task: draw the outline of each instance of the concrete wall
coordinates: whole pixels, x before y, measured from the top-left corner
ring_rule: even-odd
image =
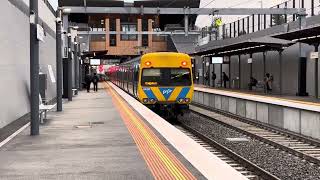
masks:
[[[317,139],[320,139],[320,113],[300,109],[292,108],[264,103],[258,102],[215,94],[198,91],[194,91],[194,95],[193,102],[201,104],[211,108],[217,109],[235,114],[239,116],[271,125],[277,127],[289,130],[307,136]],[[209,99],[209,103],[205,101],[203,97]]]
[[[0,16],[1,29],[0,34],[0,52],[1,56],[0,67],[0,83],[1,81],[0,95],[1,99],[0,106],[1,111],[0,116],[0,128],[1,128],[26,114],[30,111],[29,105],[30,85],[30,39],[28,7],[27,1],[2,0],[0,3],[0,9],[2,16]],[[40,63],[41,71],[48,74],[48,64],[51,64],[55,75],[55,42],[54,33],[55,29],[48,28],[55,24],[47,19],[43,19],[42,23],[47,33],[45,38],[45,42],[40,42]],[[48,97],[46,98],[53,99],[55,96],[55,83],[51,82],[50,77],[48,77],[48,87],[47,91]],[[48,16],[48,11],[43,8],[47,8],[43,2],[44,1],[39,1],[39,10],[43,17]],[[55,17],[51,14],[51,21]]]

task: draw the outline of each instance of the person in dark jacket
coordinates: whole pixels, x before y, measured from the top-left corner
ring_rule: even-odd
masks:
[[[92,81],[94,85],[94,91],[97,92],[98,90],[98,86],[99,78],[95,72],[94,75],[92,79]]]
[[[85,77],[86,88],[88,93],[90,92],[90,88],[92,79],[90,74],[87,74]]]
[[[204,85],[210,85],[209,77],[209,73],[208,70],[205,74],[205,80]]]
[[[249,88],[249,91],[250,89],[251,91],[253,86],[257,86],[258,81],[256,81],[258,80],[253,77],[250,77],[250,83],[248,84]]]
[[[215,87],[216,74],[213,72],[212,73],[212,77],[213,87]]]
[[[225,72],[223,72],[223,78],[222,76],[223,79],[223,83],[225,89],[227,86],[227,81],[229,81],[229,77],[227,76]]]

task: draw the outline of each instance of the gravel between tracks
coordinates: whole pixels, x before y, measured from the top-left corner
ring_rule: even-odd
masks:
[[[270,172],[276,176],[282,179],[295,180],[320,180],[320,167],[316,165],[311,164],[300,158],[283,151],[277,149],[271,146],[246,136],[233,130],[193,113],[190,113],[182,118],[179,118],[181,122],[197,130],[208,137],[213,139],[218,142],[227,147],[241,156],[245,158],[254,163],[265,170]],[[230,141],[225,138],[238,138],[241,137],[245,137],[250,141],[238,142]]]

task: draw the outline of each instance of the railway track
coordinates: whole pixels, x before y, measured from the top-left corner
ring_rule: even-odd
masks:
[[[175,127],[188,136],[219,158],[239,172],[247,178],[251,180],[278,180],[279,178],[262,169],[254,164],[238,155],[229,149],[225,147],[217,142],[205,136],[196,130],[188,126],[183,124],[178,124],[180,125],[175,125]]]
[[[317,140],[311,139],[289,131],[264,124],[248,119],[244,118],[228,113],[207,107],[198,104],[190,105],[191,112],[199,115],[206,118],[214,121],[248,136],[255,138],[263,142],[294,155],[298,156],[312,163],[320,165],[320,144]]]

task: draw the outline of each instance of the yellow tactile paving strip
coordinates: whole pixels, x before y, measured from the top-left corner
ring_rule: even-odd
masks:
[[[175,156],[161,141],[143,121],[124,101],[108,84],[105,84],[106,91],[112,96],[113,102],[116,107],[128,129],[138,148],[141,154],[145,160],[149,168],[155,179],[177,179],[181,180],[190,179],[196,179],[189,171]]]

